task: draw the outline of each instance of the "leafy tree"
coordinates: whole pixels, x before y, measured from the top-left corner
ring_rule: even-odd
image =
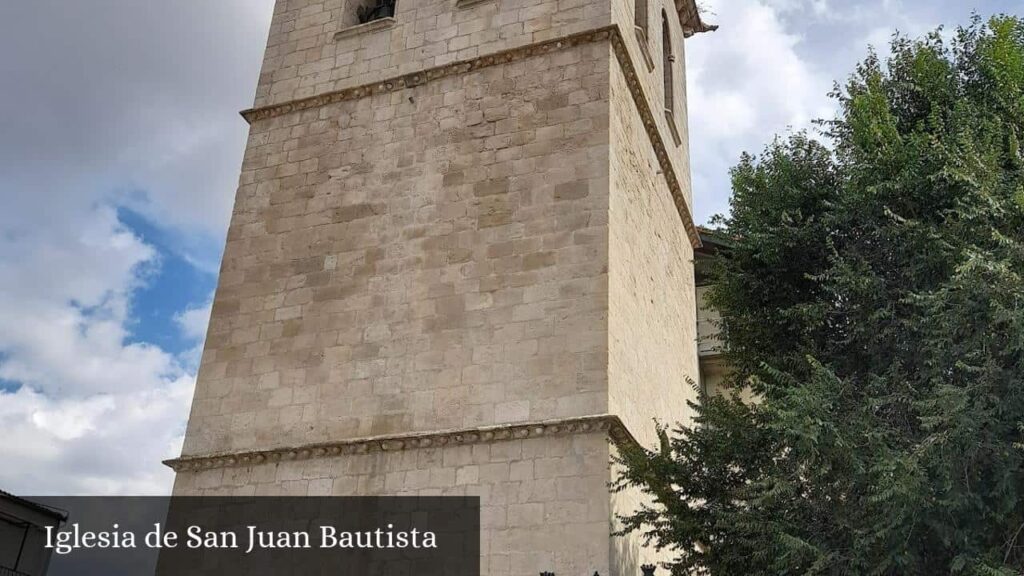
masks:
[[[721,309],[734,389],[750,386],[762,400],[749,406],[734,395],[701,398],[693,424],[661,430],[661,450],[628,449],[620,454],[623,471],[614,488],[640,487],[655,503],[623,518],[627,531],[642,531],[654,546],[675,550],[672,574],[757,575],[763,574],[1008,575],[1024,573],[1024,157],[1024,19],[1000,16],[985,22],[978,18],[948,41],[937,31],[917,41],[895,36],[885,62],[872,53],[834,94],[840,106],[836,120],[821,123],[824,144],[803,133],[773,141],[760,157],[744,156],[733,172],[732,214],[717,221],[735,246],[716,260],[710,303]]]

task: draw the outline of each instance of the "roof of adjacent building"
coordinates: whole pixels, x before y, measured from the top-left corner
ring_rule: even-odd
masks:
[[[726,251],[733,245],[733,241],[724,232],[701,226],[697,226],[702,246],[695,251],[695,281],[697,286],[703,286],[711,283],[711,278],[709,266],[719,252]]]
[[[5,499],[41,513],[45,515],[61,521],[66,520],[68,516],[66,512],[28,500],[0,489],[0,499]]]
[[[699,33],[710,32],[718,29],[718,25],[710,25],[704,22],[701,17],[699,8],[697,4],[697,0],[675,0],[677,10],[683,29],[685,37],[689,37]]]
[[[723,231],[710,228],[703,226],[698,226],[697,229],[703,246],[699,250],[705,254],[709,254],[720,249],[727,249],[733,245],[734,241]]]

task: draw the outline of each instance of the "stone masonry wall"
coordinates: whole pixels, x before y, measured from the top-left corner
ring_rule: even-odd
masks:
[[[336,33],[350,28],[352,11],[358,0],[277,0],[254,106],[262,107],[370,83],[459,61],[615,24],[619,27],[644,91],[656,112],[655,119],[663,138],[679,150],[672,160],[691,205],[692,197],[690,185],[685,53],[682,30],[672,0],[649,0],[647,51],[653,64],[649,69],[635,33],[634,0],[591,1],[587,0],[483,0],[472,2],[453,0],[398,0],[393,26],[335,38]],[[664,116],[661,18],[667,12],[676,60],[675,120],[680,142],[677,146]]]
[[[687,77],[684,36],[676,13],[674,0],[645,0],[648,4],[648,26],[647,49],[653,65],[648,67],[635,31],[636,23],[633,3],[640,0],[611,0],[611,15],[613,23],[621,29],[623,41],[636,68],[638,80],[653,110],[658,129],[665,143],[673,151],[670,157],[692,212],[692,195],[688,130],[688,102],[686,88]],[[675,56],[674,70],[675,84],[674,94],[675,98],[674,119],[680,142],[676,143],[664,114],[664,71],[662,63],[662,13],[667,13],[672,42],[672,51]]]
[[[669,422],[686,417],[687,377],[698,378],[692,249],[619,60],[608,41],[593,41],[423,84],[253,121],[183,453],[186,457],[362,438],[604,414],[616,414],[639,441],[653,446],[652,416]],[[631,576],[658,557],[635,537],[611,538],[615,514],[631,512],[643,499],[634,490],[608,496],[610,449],[605,433],[592,433],[180,471],[175,494],[363,494],[480,495],[483,503],[483,573],[503,576],[540,573]],[[399,0],[395,20],[334,37],[351,22],[349,0],[278,0],[256,99],[257,108],[355,86],[616,23],[686,201],[691,198],[682,33],[669,0],[650,0],[649,68],[633,32],[633,0]],[[661,11],[667,5],[676,57],[675,137],[662,111]]]
[[[682,419],[688,411],[686,400],[696,398],[686,379],[699,380],[693,264],[694,253],[639,116],[632,105],[626,81],[619,69],[614,67],[611,76],[611,180],[609,210],[609,390],[611,413],[617,415],[640,442],[649,446],[656,443],[651,418],[669,422]]]
[[[481,496],[481,574],[485,576],[523,576],[552,570],[555,574],[609,574],[609,503],[607,490],[609,447],[603,432],[567,436],[506,441],[484,444],[314,459],[178,473],[174,494],[211,496],[244,495],[326,496],[330,495]]]
[[[607,413],[608,91],[610,47],[598,41],[389,93],[256,121],[252,127],[183,453],[187,456],[418,431],[429,431]]]
[[[609,3],[589,0],[486,0],[471,2],[452,0],[398,0],[393,27],[352,34],[335,40],[336,33],[349,27],[357,0],[278,0],[275,11],[255,102],[258,107],[365,84],[449,63],[610,25]]]
[[[648,447],[657,446],[653,418],[667,424],[687,420],[691,414],[686,402],[697,395],[686,380],[700,381],[696,341],[696,311],[692,247],[621,68],[615,63],[610,76],[610,102],[611,179],[609,209],[609,391],[610,413],[617,415],[640,443]],[[640,566],[670,560],[671,552],[660,553],[644,547],[637,533],[610,540],[610,559],[612,574],[640,574]],[[654,71],[648,71],[642,61],[634,59],[641,85],[655,109],[661,106],[660,2],[651,0],[651,47],[657,59]],[[689,161],[686,155],[685,95],[677,86],[677,125],[684,142],[677,148],[664,122],[658,126],[684,191],[689,199]],[[618,526],[613,515],[633,513],[646,499],[639,491],[631,489],[611,495],[612,526]],[[638,56],[635,34],[625,25],[627,45]],[[630,13],[623,14],[626,2],[616,2],[616,14],[632,18],[632,2],[628,2]],[[674,33],[681,47],[682,36],[673,12]],[[654,114],[659,121],[666,120],[662,114]]]

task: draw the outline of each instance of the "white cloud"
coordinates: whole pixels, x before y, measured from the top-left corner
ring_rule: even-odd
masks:
[[[163,225],[220,238],[226,228],[248,126],[236,112],[251,105],[274,0],[183,0],[176,2],[138,2],[134,0],[91,0],[87,2],[36,0],[30,2],[0,2],[0,23],[18,23],[4,28],[0,38],[0,75],[5,79],[0,106],[17,112],[0,118],[0,183],[8,210],[0,214],[0,227],[23,227],[46,218],[49,210],[79,211],[98,197],[108,198],[114,193]],[[72,203],[66,208],[55,202],[40,203],[39,198],[59,199]]]
[[[25,387],[13,393],[0,394],[0,429],[4,429],[4,441],[0,443],[0,458],[6,465],[0,469],[0,486],[24,495],[105,494],[130,495],[167,494],[174,476],[159,460],[179,455],[183,433],[183,417],[187,412],[193,386],[192,377],[183,377],[131,392],[82,398],[52,398]]]
[[[687,57],[692,165],[697,218],[701,222],[713,214],[726,211],[729,192],[728,170],[738,159],[743,150],[759,152],[775,132],[810,128],[812,119],[831,115],[834,108],[826,95],[831,87],[831,78],[818,69],[801,52],[803,37],[787,28],[783,13],[815,9],[795,0],[718,0],[708,5],[715,21],[723,24],[721,31],[700,36],[688,43]]]
[[[0,196],[0,385],[0,488],[26,494],[167,493],[172,475],[159,461],[179,453],[204,326],[204,310],[182,311],[178,326],[198,347],[177,357],[155,345],[132,340],[131,296],[150,278],[146,271],[159,264],[160,254],[119,223],[114,206],[130,205],[184,243],[180,256],[207,268],[216,259],[233,200],[247,127],[235,112],[251,104],[274,0],[183,0],[171,3],[141,3],[134,0],[34,0],[30,2],[0,2],[0,74],[4,79],[0,107],[12,113],[0,115]],[[10,380],[23,386],[10,392]]]
[[[827,96],[836,81],[842,84],[867,53],[870,44],[884,57],[894,31],[916,38],[945,22],[947,31],[967,22],[973,9],[985,14],[1006,11],[1018,0],[979,0],[973,3],[947,3],[924,0],[865,0],[842,2],[827,0],[707,0],[708,20],[722,25],[718,32],[700,35],[687,42],[688,84],[692,162],[696,218],[703,223],[711,214],[727,212],[730,189],[728,171],[745,151],[759,154],[775,135],[811,127],[813,119],[833,117],[836,104]]]
[[[204,339],[211,311],[212,303],[209,303],[199,308],[191,308],[182,312],[175,316],[175,320],[181,329],[183,334],[191,340],[199,340]]]
[[[212,294],[206,305],[196,308],[190,308],[176,315],[174,319],[184,337],[194,343],[193,348],[181,355],[182,362],[193,371],[197,370],[200,361],[212,307]]]
[[[158,462],[179,450],[194,377],[176,358],[156,346],[127,342],[128,302],[146,267],[155,261],[157,253],[120,224],[112,208],[99,206],[65,222],[42,223],[30,233],[0,238],[0,326],[0,349],[5,354],[0,365],[0,378],[24,384],[18,391],[0,393],[0,430],[5,431],[0,447],[0,486],[24,494],[65,493],[166,493],[172,475]]]
[[[132,291],[139,285],[138,273],[157,256],[154,251],[121,226],[112,208],[100,206],[64,227],[42,226],[13,240],[0,241],[0,276],[6,279],[0,286],[0,348],[7,357],[0,365],[0,378],[17,381],[49,394],[69,394],[84,395],[130,389],[156,375],[174,375],[178,370],[172,357],[158,348],[141,343],[125,344],[128,302]]]

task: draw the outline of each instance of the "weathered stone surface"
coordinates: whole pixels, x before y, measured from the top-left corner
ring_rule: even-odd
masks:
[[[180,494],[479,494],[484,502],[483,573],[637,574],[639,564],[657,560],[633,538],[612,539],[613,513],[628,511],[640,501],[637,493],[608,494],[611,449],[604,430],[545,431],[568,418],[617,416],[638,441],[652,443],[651,421],[686,418],[687,378],[698,378],[690,221],[685,91],[678,86],[673,118],[663,114],[661,69],[648,70],[632,30],[632,0],[545,0],[399,0],[395,21],[334,37],[351,22],[345,0],[278,0],[256,103],[245,159],[186,438],[175,491]],[[672,1],[650,0],[651,30],[659,30],[664,7],[682,80],[682,34]],[[457,62],[467,63],[430,79],[425,71]],[[467,435],[456,445],[433,445],[448,434]],[[351,89],[344,97],[291,101]],[[649,39],[651,54],[661,54],[661,35]],[[682,142],[677,146],[667,123],[675,122]],[[367,437],[385,437],[370,451]]]
[[[363,33],[345,35],[335,40],[336,33],[352,26],[352,0],[282,0],[277,2],[256,97],[256,106],[289,101],[339,89],[371,83],[449,63],[564,36],[611,24],[608,2],[536,0],[485,0],[458,7],[454,0],[402,0],[398,2],[394,25],[387,27],[371,27]]]
[[[493,423],[496,412],[527,421],[604,413],[608,409],[604,367],[592,359],[606,355],[608,163],[608,47],[595,44],[577,47],[573,66],[557,65],[558,54],[421,86],[402,93],[349,102],[253,123],[253,144],[248,152],[234,213],[201,374],[184,454],[215,453],[403,431],[428,431]],[[484,122],[473,137],[452,143],[474,111],[500,107],[531,128]],[[594,129],[587,134],[543,139],[541,129],[566,125],[587,117]],[[578,95],[570,111],[538,111],[532,102],[552,94]],[[323,160],[303,176],[278,176],[290,156],[293,163]],[[567,183],[588,188],[589,195],[555,202],[555,190]],[[463,102],[443,109],[436,105],[446,94],[464,92]],[[585,244],[562,240],[573,232],[588,235]],[[262,389],[255,384],[270,378],[282,382],[274,389]],[[518,143],[493,141],[500,134],[516,135]]]
[[[207,496],[246,495],[324,496],[329,495],[400,495],[405,496],[474,495],[482,498],[481,523],[482,574],[509,576],[550,571],[565,574],[610,574],[609,529],[610,502],[607,493],[609,447],[603,432],[567,436],[506,441],[492,444],[419,449],[400,452],[337,456],[213,469],[179,474],[176,493]]]

